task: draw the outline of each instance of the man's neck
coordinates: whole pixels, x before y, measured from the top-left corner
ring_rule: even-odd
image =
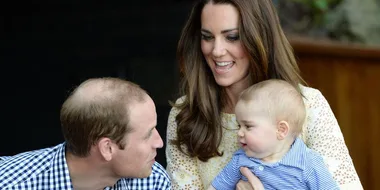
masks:
[[[89,156],[84,158],[75,156],[69,153],[66,153],[66,160],[69,170],[70,177],[72,182],[72,184],[75,190],[103,190],[105,187],[112,186],[117,182],[118,178],[110,172],[107,168],[105,163],[102,163],[100,159],[95,158],[95,156]]]

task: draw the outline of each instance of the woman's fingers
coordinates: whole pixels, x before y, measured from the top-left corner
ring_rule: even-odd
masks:
[[[250,183],[246,181],[240,180],[236,186],[236,190],[255,190]]]
[[[241,167],[240,170],[240,171],[242,174],[243,175],[247,178],[250,185],[251,185],[251,189],[258,190],[264,190],[263,184],[261,182],[249,169],[245,167]],[[243,184],[245,189],[246,187],[243,183],[242,185],[243,187]]]

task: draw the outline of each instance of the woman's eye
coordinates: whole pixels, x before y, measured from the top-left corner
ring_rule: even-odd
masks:
[[[201,34],[201,38],[204,40],[208,41],[213,39],[213,37],[208,35]]]
[[[226,37],[228,41],[234,42],[235,41],[239,40],[239,36],[237,35],[235,35],[231,36],[233,35],[229,36]]]

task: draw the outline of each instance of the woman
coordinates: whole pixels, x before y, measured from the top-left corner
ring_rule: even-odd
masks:
[[[363,189],[352,162],[341,131],[329,105],[324,97],[318,90],[303,86],[303,82],[290,45],[281,28],[275,9],[270,0],[202,0],[196,3],[184,28],[178,46],[178,55],[183,77],[183,90],[184,96],[177,100],[170,113],[168,121],[166,154],[167,158],[167,170],[172,179],[173,189],[203,189],[209,186],[213,179],[229,161],[234,153],[239,147],[237,140],[237,125],[233,111],[239,95],[243,90],[255,83],[271,78],[286,80],[294,86],[303,94],[308,116],[302,135],[303,139],[308,147],[320,153],[325,159],[331,173],[342,189]]]

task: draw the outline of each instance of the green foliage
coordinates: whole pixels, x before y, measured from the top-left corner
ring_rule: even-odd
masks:
[[[371,45],[380,45],[380,0],[344,0],[336,9],[335,11],[326,13],[326,17],[328,21],[324,27],[329,31],[331,37],[338,40],[342,41],[346,41],[357,42],[366,44]]]
[[[287,32],[316,37],[323,37],[343,41],[356,42],[368,44],[380,45],[380,0],[280,0],[275,2],[278,9],[280,20],[284,28]]]
[[[328,10],[329,6],[329,5],[331,1],[327,0],[292,0],[295,2],[302,3],[307,6],[311,7],[315,12],[323,12]]]
[[[315,26],[320,27],[324,25],[326,21],[326,13],[331,10],[343,0],[291,0],[297,3],[300,3],[307,7],[310,11],[311,17],[311,19]]]

